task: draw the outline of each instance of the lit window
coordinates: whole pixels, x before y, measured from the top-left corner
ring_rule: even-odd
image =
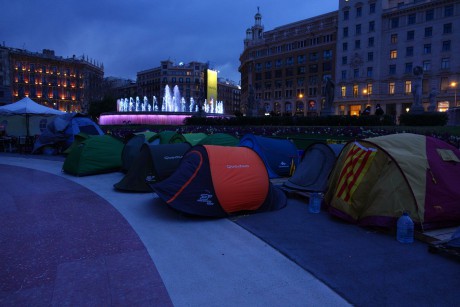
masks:
[[[412,82],[408,80],[409,81],[405,81],[405,94],[410,94],[411,92],[411,84]]]
[[[346,97],[346,86],[341,86],[341,95],[342,97]]]
[[[389,85],[389,89],[388,87],[389,93],[390,95],[394,95],[395,93],[395,84],[394,82],[390,82]]]
[[[391,50],[390,53],[390,58],[392,59],[396,59],[397,57],[397,50]]]

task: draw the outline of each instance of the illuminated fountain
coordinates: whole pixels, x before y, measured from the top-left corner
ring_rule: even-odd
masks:
[[[199,112],[199,106],[192,97],[188,102],[181,96],[179,88],[176,84],[172,89],[166,84],[163,98],[159,100],[153,95],[151,103],[145,95],[141,103],[140,97],[121,98],[117,100],[117,113],[106,114],[102,114],[99,120],[99,124],[104,125],[139,124],[164,125],[182,125],[185,118],[190,117]],[[223,101],[217,101],[211,100],[209,103],[205,98],[202,109],[209,117],[220,116],[224,114]]]

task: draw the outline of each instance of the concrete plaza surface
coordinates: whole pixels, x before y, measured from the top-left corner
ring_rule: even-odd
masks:
[[[62,257],[57,263],[60,276],[49,278],[54,281],[50,290],[45,284],[34,288],[35,295],[45,288],[49,292],[47,304],[42,301],[34,301],[34,297],[26,294],[24,284],[12,285],[10,275],[21,269],[13,265],[13,261],[0,252],[0,260],[9,260],[9,266],[6,271],[4,266],[0,273],[0,306],[16,305],[64,305],[73,306],[80,305],[95,306],[101,303],[109,305],[155,306],[347,306],[349,302],[315,277],[274,248],[229,219],[207,219],[188,217],[170,209],[158,199],[154,193],[122,193],[115,190],[112,185],[123,179],[124,174],[119,172],[83,177],[75,177],[62,172],[63,159],[31,155],[0,154],[0,178],[4,182],[17,180],[24,183],[20,188],[24,195],[44,195],[44,202],[52,203],[60,199],[58,187],[51,182],[64,185],[67,181],[71,186],[65,192],[73,199],[84,199],[83,194],[97,196],[94,201],[106,202],[108,207],[101,212],[97,223],[104,224],[103,218],[106,213],[107,224],[115,220],[123,227],[124,219],[130,227],[126,232],[134,231],[143,246],[130,246],[128,242],[120,242],[123,246],[112,246],[94,257],[103,255],[106,260],[90,262],[93,272],[91,276],[72,276],[61,276],[74,272],[68,265]],[[147,269],[150,273],[142,272],[142,267],[137,267],[130,273],[125,270],[123,278],[129,278],[129,286],[108,282],[103,291],[82,291],[81,283],[97,284],[99,272],[115,277],[114,268],[107,264],[114,263],[120,265],[120,261],[134,261],[151,262]],[[14,202],[11,206],[3,204],[5,212],[13,213],[21,208],[21,202],[27,202],[27,198],[3,189],[3,203]],[[27,242],[18,242],[14,253],[21,253]],[[114,249],[120,251],[117,262],[110,258]],[[11,239],[4,235],[9,233],[3,231],[0,238],[3,243]],[[108,237],[117,229],[106,230],[103,237]],[[117,292],[131,292],[116,300]],[[46,187],[41,181],[40,174],[47,178]],[[88,227],[101,230],[101,225],[91,225],[92,221]],[[156,297],[143,292],[161,292]],[[79,259],[79,255],[69,255],[67,259]],[[142,258],[144,247],[150,257]],[[90,204],[85,203],[85,212],[90,211]],[[91,261],[91,255],[85,255],[85,261]],[[116,238],[111,238],[111,244],[116,245]],[[119,216],[109,210],[110,205]],[[79,270],[86,268],[86,266],[78,265]],[[79,210],[76,203],[72,210]],[[99,270],[98,265],[103,266],[105,270]],[[52,238],[47,237],[50,243],[54,242]],[[75,254],[82,251],[74,248]],[[68,285],[58,284],[71,281]],[[150,300],[145,300],[145,295],[149,296]],[[34,274],[41,275],[38,269]],[[72,285],[81,285],[75,289]]]

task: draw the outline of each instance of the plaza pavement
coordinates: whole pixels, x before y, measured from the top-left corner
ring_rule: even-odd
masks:
[[[0,153],[0,181],[9,188],[0,187],[0,213],[23,218],[31,215],[30,197],[37,197],[42,201],[38,204],[46,210],[46,203],[59,208],[58,203],[62,200],[63,211],[68,205],[73,216],[59,217],[56,212],[45,212],[47,217],[53,216],[66,233],[66,222],[73,230],[79,213],[82,217],[79,231],[89,235],[80,242],[66,243],[50,236],[42,237],[43,243],[27,242],[28,238],[38,240],[33,228],[47,230],[51,221],[40,221],[29,217],[27,236],[13,240],[14,234],[4,230],[0,234],[1,244],[8,243],[9,250],[0,251],[0,306],[105,306],[109,305],[138,306],[350,306],[347,301],[322,282],[274,248],[229,219],[203,219],[184,216],[168,208],[152,193],[138,194],[117,192],[113,187],[124,175],[120,172],[82,177],[67,175],[61,171],[63,159],[54,157]],[[29,246],[47,247],[51,250],[42,252],[50,257],[55,254],[61,255],[45,265],[38,262],[46,260],[34,256],[36,252]],[[97,217],[90,214],[92,202],[99,203]],[[23,269],[24,265],[33,267],[33,275],[27,276]],[[18,263],[14,258],[15,253],[31,263]],[[13,217],[9,223],[21,232],[20,218],[15,221],[20,224],[15,226]],[[66,250],[53,249],[53,242],[63,245]],[[85,244],[94,245],[92,254],[85,250]],[[15,275],[25,274],[22,281],[15,280]],[[79,232],[74,230],[70,234],[79,236]],[[104,247],[104,238],[111,242]],[[15,186],[14,181],[21,182],[20,186]],[[31,281],[35,279],[41,279],[41,283]],[[113,223],[120,226],[110,228]]]

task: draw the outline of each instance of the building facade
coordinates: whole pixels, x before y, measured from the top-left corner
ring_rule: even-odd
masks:
[[[231,115],[237,114],[240,112],[241,94],[241,89],[239,85],[235,84],[235,82],[221,78],[219,78],[217,85],[218,96],[218,100],[223,102],[224,109],[224,113]]]
[[[335,54],[337,30],[337,12],[333,12],[275,28],[269,31],[264,31],[261,13],[257,12],[254,25],[247,29],[243,52],[240,56],[241,90],[241,101],[243,113],[251,115],[274,114],[279,114],[306,116],[319,114],[325,101],[325,90],[327,78],[335,79]]]
[[[162,61],[158,67],[141,71],[137,73],[137,94],[134,96],[147,97],[151,102],[154,96],[157,100],[165,97],[167,88],[171,91],[176,85],[182,97],[188,102],[192,99],[196,102],[204,102],[206,89],[205,88],[206,78],[205,74],[210,64],[195,61],[187,63],[182,63],[177,64],[169,60]],[[232,114],[239,105],[239,87],[232,82],[224,81],[226,82],[218,82],[218,101],[224,101],[224,114]]]
[[[43,105],[67,112],[87,112],[91,101],[101,100],[101,87],[104,73],[103,66],[92,63],[86,59],[73,57],[69,58],[63,58],[55,55],[54,51],[45,49],[42,53],[35,53],[20,49],[0,46],[0,104],[7,104],[18,101],[26,96]]]
[[[370,104],[372,115],[379,103],[386,113],[397,117],[401,114],[410,111],[414,100],[413,95],[415,78],[414,71],[415,67],[421,67],[421,99],[425,111],[433,104],[434,110],[443,111],[456,105],[456,92],[459,86],[460,70],[460,0],[420,0],[416,1],[388,0],[373,0],[369,1],[351,0],[340,0],[339,5],[339,22],[337,43],[335,100],[336,114],[359,115]]]

